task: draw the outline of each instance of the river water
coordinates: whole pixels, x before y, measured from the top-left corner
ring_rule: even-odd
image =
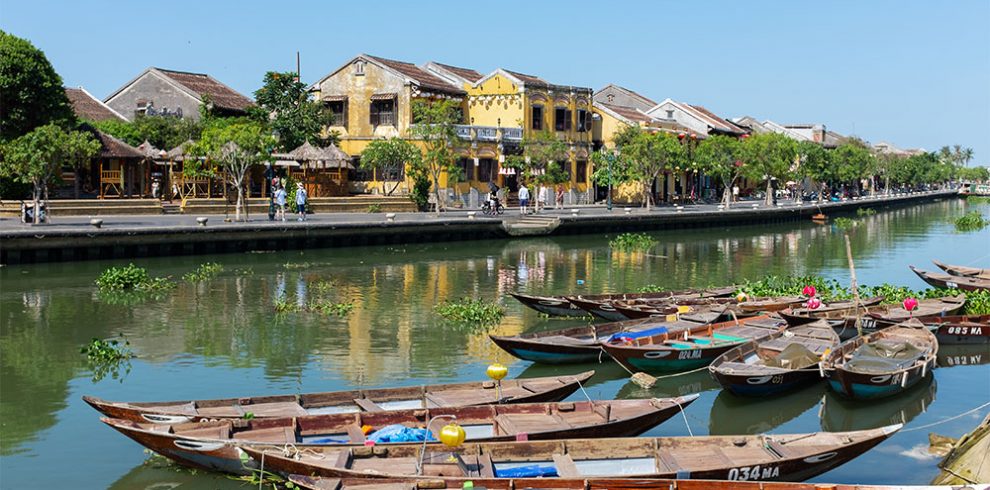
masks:
[[[865,404],[842,401],[821,384],[775,399],[743,399],[721,391],[705,371],[664,379],[651,390],[639,389],[615,363],[552,367],[515,360],[492,345],[485,333],[446,324],[432,310],[439,301],[464,297],[499,298],[507,314],[492,333],[507,334],[579,324],[581,320],[548,319],[521,306],[505,293],[513,291],[553,294],[632,290],[652,282],[672,289],[733,283],[766,275],[820,274],[847,283],[849,277],[841,229],[807,223],[653,233],[661,242],[650,254],[612,253],[606,236],[585,235],[572,237],[142,259],[136,262],[155,276],[174,276],[181,284],[163,297],[137,301],[99,295],[93,282],[104,268],[128,261],[43,264],[0,269],[0,488],[247,488],[219,475],[189,472],[150,458],[141,447],[100,423],[96,413],[81,401],[83,394],[128,401],[205,398],[478,380],[492,360],[508,364],[511,376],[539,376],[595,369],[598,374],[586,385],[589,396],[601,399],[662,396],[700,392],[702,397],[687,409],[687,422],[677,416],[647,433],[651,436],[803,432],[862,429],[903,422],[907,429],[855,460],[814,479],[821,483],[924,484],[937,475],[936,458],[926,453],[929,430],[955,438],[971,429],[989,412],[987,408],[928,429],[910,429],[940,421],[990,401],[990,347],[942,347],[933,379],[896,398]],[[885,211],[865,218],[850,233],[860,284],[888,282],[920,289],[926,285],[906,267],[911,264],[931,269],[930,259],[990,268],[990,228],[974,233],[957,233],[949,220],[973,208],[988,212],[990,207],[953,199]],[[117,373],[95,372],[79,349],[87,340],[124,335],[137,357]],[[303,304],[317,296],[356,304],[344,318],[304,312],[275,315],[275,298]],[[226,268],[216,279],[200,283],[182,282],[181,275],[210,260]]]

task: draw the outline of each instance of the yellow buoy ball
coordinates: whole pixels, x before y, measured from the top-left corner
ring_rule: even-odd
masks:
[[[456,447],[461,445],[464,441],[466,437],[465,431],[461,426],[454,423],[450,423],[442,428],[439,434],[440,441],[445,445],[449,447]]]
[[[736,301],[740,303],[748,300],[748,296],[745,293],[741,292],[736,296]]]
[[[500,363],[495,363],[488,366],[486,372],[487,376],[495,381],[504,379],[508,373],[508,368],[504,365]]]

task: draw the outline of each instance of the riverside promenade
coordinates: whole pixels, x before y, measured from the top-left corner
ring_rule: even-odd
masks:
[[[156,256],[241,252],[507,238],[515,236],[535,236],[748,225],[809,219],[820,212],[832,217],[864,208],[884,208],[958,197],[955,189],[878,196],[827,203],[780,201],[778,206],[766,206],[760,201],[741,201],[726,209],[717,204],[654,207],[648,212],[643,208],[617,205],[609,212],[604,205],[569,206],[562,209],[548,209],[535,216],[522,217],[516,209],[507,209],[504,215],[495,217],[485,216],[480,211],[454,210],[437,215],[433,213],[330,213],[309,215],[306,221],[300,223],[293,214],[287,221],[269,221],[266,215],[251,215],[246,222],[225,221],[225,215],[125,215],[94,218],[73,216],[53,217],[52,223],[29,225],[11,217],[0,218],[0,264],[109,259]]]

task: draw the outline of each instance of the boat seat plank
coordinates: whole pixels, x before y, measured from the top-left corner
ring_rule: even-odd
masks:
[[[541,393],[560,386],[561,382],[555,379],[556,380],[544,381],[521,381],[519,384],[520,387],[532,393]]]
[[[783,368],[732,361],[722,363],[717,367],[721,370],[727,370],[731,369],[731,372],[735,374],[747,374],[762,375],[788,372],[788,370]]]
[[[366,440],[366,436],[361,428],[356,423],[352,423],[348,425],[347,424],[346,429],[351,442],[354,443],[359,443],[363,444]]]
[[[764,447],[768,453],[775,457],[779,459],[787,459],[790,453],[790,450],[776,441],[766,436],[763,441],[764,443]]]
[[[572,337],[561,335],[554,335],[540,338],[541,343],[568,345],[589,346],[593,346],[597,344],[597,340],[595,339],[579,337]]]
[[[352,459],[352,451],[348,449],[343,450],[339,451],[333,467],[335,468],[346,469],[351,467]],[[328,460],[331,458],[327,458]]]
[[[187,403],[156,405],[148,405],[140,407],[145,410],[152,412],[159,412],[171,414],[178,414],[190,416],[195,416],[199,413],[194,402],[191,401]]]
[[[308,415],[308,412],[295,402],[273,402],[269,403],[260,403],[240,406],[243,411],[252,413],[257,417],[291,417]]]
[[[672,452],[668,449],[660,449],[657,453],[658,459],[668,472],[678,472],[682,468]]]
[[[494,469],[494,464],[490,455],[486,453],[478,456],[478,473],[481,478],[495,478]]]
[[[290,427],[274,427],[272,428],[252,430],[239,432],[234,434],[233,439],[240,440],[245,440],[263,442],[277,444],[281,444],[296,443],[296,438],[294,428]]]
[[[360,407],[363,411],[370,412],[384,412],[385,410],[381,407],[370,400],[366,398],[354,398],[354,403]]]
[[[553,460],[559,477],[566,478],[577,478],[581,476],[573,460],[570,455],[562,454],[553,454]]]
[[[231,426],[228,424],[222,424],[222,425],[184,430],[175,432],[176,435],[187,437],[193,437],[200,438],[225,440],[230,438]]]
[[[427,401],[437,407],[444,407],[465,406],[474,405],[490,401],[494,401],[495,395],[495,389],[483,391],[477,390],[447,390],[440,393],[427,393],[426,396]]]
[[[197,408],[198,416],[210,418],[242,418],[246,413],[242,406],[238,405],[229,405],[227,406],[207,407]]]
[[[357,472],[378,472],[384,474],[407,475],[415,475],[417,471],[417,458],[413,457],[391,457],[387,458],[356,458],[352,460],[350,469]],[[429,462],[424,462],[424,466],[430,464]]]
[[[515,435],[521,433],[532,433],[558,429],[569,428],[570,424],[556,416],[543,414],[514,414],[510,415],[499,415],[495,417],[495,421],[501,430],[508,435]]]

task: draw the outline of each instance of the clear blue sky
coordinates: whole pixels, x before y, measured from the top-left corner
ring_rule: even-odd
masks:
[[[0,29],[28,39],[45,52],[68,86],[83,86],[99,98],[104,97],[149,66],[205,72],[248,95],[258,88],[265,70],[293,71],[297,49],[302,53],[302,79],[310,84],[361,52],[418,63],[434,60],[487,72],[499,67],[535,74],[553,82],[599,88],[610,81],[631,88],[659,101],[667,97],[705,106],[726,118],[746,114],[785,123],[824,122],[829,129],[903,147],[923,147],[931,151],[945,144],[961,143],[976,150],[975,164],[990,165],[990,0],[940,2],[916,1],[601,2],[506,1],[492,2],[267,2],[203,0],[193,2],[0,0]]]

